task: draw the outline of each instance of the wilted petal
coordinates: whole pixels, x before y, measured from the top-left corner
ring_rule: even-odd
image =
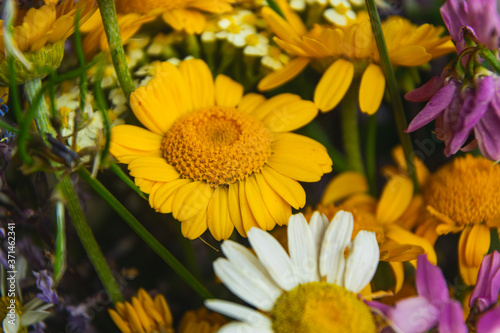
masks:
[[[448,106],[449,106],[455,93],[457,86],[453,84],[445,86],[438,90],[432,98],[427,104],[417,115],[411,122],[406,132],[411,132],[416,130],[422,127],[427,124],[433,120]]]
[[[500,93],[498,92],[500,88],[500,78],[497,78],[497,85],[495,97],[490,104],[488,109],[482,118],[477,124],[474,129],[475,136],[480,150],[484,157],[496,161],[500,160]]]
[[[478,322],[476,327],[477,329],[477,333],[494,333],[498,332],[498,328],[500,327],[500,307],[496,307],[488,311],[483,315],[480,318]]]
[[[460,302],[454,300],[450,300],[443,308],[440,315],[438,329],[439,333],[468,333],[467,327],[464,321],[464,316],[462,308]]]
[[[448,302],[449,300],[448,288],[442,272],[440,268],[430,263],[427,259],[427,255],[423,254],[417,258],[416,281],[416,287],[419,295],[428,299],[431,303],[439,308],[444,304]]]
[[[484,311],[492,305],[496,303],[500,289],[500,253],[496,251],[484,257],[481,264],[478,275],[476,285],[470,297],[469,305],[472,309],[476,302],[480,311]]]
[[[407,93],[403,96],[409,101],[416,102],[421,102],[430,100],[437,92],[437,91],[443,87],[444,83],[443,79],[441,77],[435,76],[422,86]]]
[[[395,307],[389,311],[388,316],[401,331],[405,333],[420,333],[425,332],[436,325],[438,321],[440,312],[438,308],[430,303],[425,297],[410,297],[396,303]]]
[[[461,27],[467,25],[467,2],[462,0],[448,0],[441,8],[441,14],[450,34],[457,44],[461,43],[460,36]],[[457,46],[457,52],[460,53],[463,47],[458,48],[458,44]]]

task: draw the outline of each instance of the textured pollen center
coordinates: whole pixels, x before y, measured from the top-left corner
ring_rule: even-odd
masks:
[[[450,218],[456,223],[462,225],[479,224],[500,217],[500,197],[497,192],[500,187],[500,167],[483,158],[473,157],[468,155],[464,158],[457,158],[451,163],[438,170],[431,178],[428,185],[424,189],[424,197],[427,204]]]
[[[314,282],[300,285],[279,297],[272,311],[273,322],[272,326],[273,332],[282,333],[315,333],[319,332],[328,333],[354,333],[358,332],[369,333],[375,332],[375,324],[369,308],[363,301],[359,300],[355,294],[342,287],[332,284],[324,282]]]
[[[259,120],[235,108],[214,106],[194,112],[179,119],[167,133],[162,142],[163,154],[169,164],[175,167],[180,174],[182,178],[206,182],[213,187],[230,184],[245,179],[254,172],[260,172],[271,153],[272,134]]]

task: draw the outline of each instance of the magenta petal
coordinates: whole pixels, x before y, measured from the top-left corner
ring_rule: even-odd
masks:
[[[450,34],[457,44],[457,53],[461,52],[463,48],[463,41],[460,36],[461,27],[467,25],[467,13],[468,9],[467,6],[467,2],[462,0],[448,0],[440,9],[442,17],[447,27]]]
[[[416,102],[421,102],[430,100],[436,93],[439,89],[443,87],[444,83],[443,78],[436,76],[432,78],[422,86],[407,93],[403,96],[409,101]]]
[[[427,124],[436,118],[451,102],[456,90],[456,85],[450,84],[439,89],[433,97],[411,122],[406,132],[411,132],[416,130]]]
[[[490,103],[494,96],[495,90],[495,86],[494,77],[488,76],[480,80],[475,91],[471,90],[465,99],[464,103],[458,115],[459,117],[452,134],[450,142],[446,144],[445,153],[448,156],[457,152],[465,142],[474,126],[478,123],[485,113]]]
[[[468,333],[467,327],[464,321],[464,316],[462,308],[460,302],[452,300],[443,307],[439,318],[439,322],[438,329],[439,333]]]
[[[399,328],[403,333],[418,333],[425,332],[433,327],[437,324],[440,312],[438,308],[432,304],[424,297],[417,297],[407,298],[396,303],[394,308],[389,311],[388,317],[392,320],[393,324]]]
[[[446,304],[449,300],[448,288],[442,272],[440,268],[430,263],[427,259],[427,255],[421,255],[417,258],[416,281],[416,288],[419,295],[428,299],[431,303],[439,308],[444,304]]]
[[[476,285],[471,295],[469,305],[472,308],[476,302],[480,311],[483,311],[495,303],[496,303],[500,289],[500,253],[494,250],[494,252],[484,257],[481,264]]]
[[[392,308],[391,306],[375,301],[366,301],[366,304],[371,308],[377,309],[378,310],[386,316],[387,316],[389,312]]]
[[[477,333],[498,333],[500,330],[500,308],[498,306],[486,312],[479,320],[477,324],[476,328]]]
[[[484,157],[494,161],[500,160],[500,94],[498,91],[500,88],[500,78],[497,82],[497,92],[496,95],[485,114],[475,127],[474,131],[480,150]]]

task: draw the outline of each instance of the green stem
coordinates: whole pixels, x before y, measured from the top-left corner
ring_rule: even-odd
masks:
[[[110,168],[113,172],[117,176],[128,186],[133,190],[142,198],[146,200],[147,200],[146,196],[143,193],[135,184],[130,178],[127,174],[125,174],[119,166],[115,163],[111,163]]]
[[[354,82],[353,82],[341,103],[342,131],[344,148],[347,156],[347,162],[350,170],[355,171],[364,175],[364,171],[361,150],[359,132],[357,98],[358,85]]]
[[[482,47],[479,53],[490,66],[494,69],[497,74],[500,74],[500,63],[497,57],[488,49],[484,47]]]
[[[377,123],[377,119],[376,119],[378,112],[368,117],[368,123],[366,143],[366,151],[365,155],[366,161],[366,167],[367,179],[369,187],[369,191],[373,196],[377,196],[376,181],[376,143]]]
[[[120,85],[127,99],[129,99],[130,95],[135,88],[132,79],[126,60],[118,24],[115,5],[113,0],[97,0],[101,15],[113,63]]]
[[[65,212],[63,201],[58,198],[56,202],[56,210],[57,230],[57,234],[55,242],[55,258],[53,272],[54,270],[54,279],[56,284],[58,283],[64,274],[67,265],[66,257],[67,259],[66,242]]]
[[[404,153],[409,176],[410,176],[414,184],[414,192],[418,193],[420,189],[412,157],[413,148],[410,136],[404,132],[408,126],[400,93],[393,68],[390,59],[384,37],[380,19],[374,0],[365,0],[371,22],[373,33],[376,41],[387,83],[393,107],[394,114],[400,140]]]
[[[85,169],[80,169],[78,173],[111,207],[154,251],[197,293],[204,299],[213,298],[211,294],[179,261],[152,235],[147,230],[100,182],[96,179],[91,177],[90,173]]]
[[[73,224],[90,260],[94,267],[100,279],[113,302],[117,302],[123,300],[120,290],[112,273],[100,249],[86,220],[76,194],[68,176],[63,178],[64,172],[58,170],[55,174],[56,178],[60,180],[59,186],[66,200],[67,208]],[[56,136],[55,130],[51,125],[49,118],[49,113],[44,99],[42,98],[36,107],[36,111],[34,117],[40,134],[44,140],[47,133]],[[31,104],[37,95],[41,91],[41,79],[38,78],[33,80],[25,82],[24,86],[26,94]],[[55,162],[51,162],[54,167],[58,166]]]

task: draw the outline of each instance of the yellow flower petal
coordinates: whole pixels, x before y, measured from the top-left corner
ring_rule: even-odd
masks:
[[[394,288],[394,294],[397,294],[401,289],[403,285],[404,279],[404,270],[403,263],[401,262],[390,261],[389,264],[390,265],[395,277],[396,284]]]
[[[266,99],[263,95],[254,93],[251,93],[244,95],[238,105],[238,109],[239,109],[248,113],[253,113],[255,109],[259,107],[260,105],[266,101]]]
[[[366,69],[363,74],[361,81],[359,92],[359,103],[361,111],[371,115],[375,113],[379,108],[384,94],[385,88],[385,77],[380,67],[374,64],[370,64]]]
[[[264,18],[275,34],[285,41],[293,43],[300,42],[300,36],[292,26],[283,18],[272,9],[267,6],[262,8],[261,14],[263,18]]]
[[[157,211],[163,213],[172,213],[172,206],[174,195],[180,187],[182,187],[192,182],[192,180],[186,179],[178,179],[173,181],[165,183],[162,182],[154,184],[151,190],[149,198],[149,202],[151,207],[152,207]]]
[[[238,187],[239,203],[242,222],[245,233],[246,234],[252,227],[256,227],[260,228],[259,225],[254,216],[248,202],[246,192],[246,181],[238,182]]]
[[[217,105],[221,106],[234,107],[241,101],[243,94],[243,86],[224,75],[218,75],[215,81],[215,100]]]
[[[153,156],[158,157],[162,156],[161,148],[162,136],[136,126],[128,125],[113,126],[111,134],[110,153],[121,163],[130,163],[130,161],[138,157],[145,156]]]
[[[178,67],[169,62],[165,61],[160,63],[155,66],[155,77],[162,77],[172,84],[170,84],[165,87],[172,92],[172,98],[175,98],[178,104],[178,108],[181,112],[177,115],[177,118],[193,110],[192,96],[191,96],[187,82]]]
[[[209,68],[204,61],[197,59],[192,59],[190,60],[182,61],[178,67],[183,75],[191,94],[193,105],[193,109],[200,109],[215,105],[214,92],[214,84],[212,75]]]
[[[280,225],[284,225],[288,223],[288,220],[291,215],[291,206],[267,183],[263,175],[264,174],[254,174],[260,193],[268,211],[270,215],[276,224]],[[268,223],[268,227],[272,224]],[[272,229],[274,226],[274,222],[273,224]]]
[[[432,245],[425,239],[418,236],[403,228],[395,224],[391,224],[386,227],[385,236],[389,239],[396,243],[401,244],[411,244],[419,246],[423,248],[428,257],[428,259],[431,263],[436,264],[437,258],[435,251]]]
[[[181,8],[165,11],[162,15],[162,19],[175,30],[180,31],[184,31],[188,34],[198,34],[202,33],[206,24],[206,20],[204,15],[198,11]]]
[[[164,158],[160,157],[151,157],[142,157],[135,159],[131,161],[128,167],[131,176],[160,182],[166,182],[171,181],[180,177],[180,175],[174,167],[168,164]]]
[[[284,67],[273,72],[267,75],[259,82],[258,86],[258,90],[263,91],[267,91],[273,89],[282,85],[288,82],[297,76],[309,63],[311,59],[304,57],[298,57],[291,60]]]
[[[299,181],[310,182],[315,182],[320,180],[323,173],[320,166],[315,161],[305,160],[302,156],[284,151],[277,151],[269,157],[267,164],[275,170],[284,175]]]
[[[207,213],[206,209],[191,217],[193,218],[185,220],[181,222],[181,231],[183,236],[187,238],[192,240],[197,238],[201,236],[207,229],[208,225],[207,224]]]
[[[436,230],[436,229],[440,223],[438,220],[433,217],[429,217],[431,218],[427,218],[424,222],[419,225],[415,231],[415,234],[420,237],[424,238],[429,241],[432,245],[434,245],[439,235]]]
[[[136,297],[132,297],[132,305],[142,325],[146,332],[149,332],[152,328],[152,324],[153,324],[150,319],[146,314],[142,305]]]
[[[253,216],[261,229],[266,230],[271,230],[275,226],[275,222],[267,209],[264,201],[261,194],[254,173],[245,180],[245,194],[250,208]]]
[[[421,219],[421,214],[424,210],[424,204],[423,199],[421,194],[416,194],[412,199],[409,206],[399,219],[398,223],[404,227],[408,230],[413,230],[420,221]]]
[[[132,331],[139,333],[146,333],[143,328],[137,315],[134,309],[130,303],[126,302],[125,305],[127,312],[127,316],[129,324],[130,323]]]
[[[276,1],[282,12],[283,13],[286,20],[298,35],[304,35],[307,31],[305,26],[302,21],[302,20],[298,14],[291,8],[286,0],[276,0]]]
[[[350,62],[342,59],[338,59],[325,71],[316,88],[314,95],[314,101],[320,110],[324,112],[331,110],[341,101],[348,89],[352,81],[354,73],[354,65]]]
[[[214,190],[206,183],[201,181],[195,181],[181,187],[176,193],[172,205],[172,213],[174,217],[182,222],[189,219],[205,210],[210,200]]]
[[[458,247],[459,266],[461,275],[464,281],[468,285],[475,285],[481,262],[483,258],[487,253],[490,245],[490,230],[486,225],[480,224],[474,224],[476,225],[466,227],[461,234]]]
[[[287,93],[283,93],[275,96],[266,101],[262,103],[251,112],[253,116],[260,120],[264,119],[266,117],[277,109],[282,109],[286,105],[295,102],[302,101],[299,95]]]
[[[418,66],[428,62],[432,59],[432,55],[428,53],[424,47],[420,46],[413,45],[401,49],[396,51],[390,52],[390,58],[392,63],[396,65],[413,67],[414,66]]]
[[[156,309],[160,311],[165,321],[168,326],[172,326],[173,320],[172,316],[171,311],[163,295],[159,294],[158,293],[155,297],[154,301],[156,308]]]
[[[300,100],[287,103],[282,105],[278,108],[273,109],[263,118],[261,120],[268,128],[275,132],[283,132],[292,131],[305,125],[315,118],[318,112],[316,105],[310,101]]]
[[[219,241],[224,239],[228,239],[231,235],[234,229],[234,224],[232,223],[229,211],[228,194],[228,189],[224,187],[219,187],[221,188],[216,188],[209,202],[207,210],[207,222],[208,228],[215,239]]]
[[[110,316],[114,322],[118,327],[122,333],[132,333],[130,329],[130,327],[115,310],[111,309],[108,309],[108,312]]]
[[[238,232],[242,237],[246,237],[246,233],[244,228],[240,209],[239,192],[239,188],[238,183],[233,183],[228,186],[228,197],[229,213],[232,221],[235,227]]]
[[[305,205],[306,197],[305,192],[301,185],[295,180],[289,177],[283,175],[268,166],[264,166],[262,173],[264,178],[271,188],[275,190],[286,202],[296,209],[300,209]]]
[[[337,202],[350,196],[359,193],[363,193],[368,191],[368,186],[366,178],[361,174],[352,171],[348,171],[339,174],[332,179],[328,184],[323,194],[321,201],[321,205],[326,205]]]
[[[376,218],[380,223],[385,224],[393,223],[402,215],[409,205],[413,196],[413,183],[409,178],[396,175],[388,181],[383,190],[376,212]]]
[[[134,178],[135,183],[139,188],[142,192],[146,193],[150,193],[152,189],[153,186],[156,182],[150,180],[139,178],[135,177],[137,178]]]

